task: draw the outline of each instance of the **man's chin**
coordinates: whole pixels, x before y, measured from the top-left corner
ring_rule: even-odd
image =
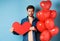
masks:
[[[29,17],[34,17],[30,15]]]

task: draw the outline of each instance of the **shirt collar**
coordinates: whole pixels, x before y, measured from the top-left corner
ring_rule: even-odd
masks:
[[[33,18],[33,22],[36,18],[33,16],[34,20]],[[27,21],[30,21],[28,19],[28,15],[27,17]]]

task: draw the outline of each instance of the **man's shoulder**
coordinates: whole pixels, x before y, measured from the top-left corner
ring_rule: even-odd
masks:
[[[24,17],[21,21],[25,22],[26,21],[28,20],[26,16],[25,19]]]
[[[27,21],[27,17],[26,17],[21,20],[21,24],[22,24]]]
[[[22,21],[25,20],[27,20],[27,17],[26,17],[22,19]]]

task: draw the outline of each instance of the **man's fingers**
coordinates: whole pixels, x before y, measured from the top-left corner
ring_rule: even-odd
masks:
[[[14,28],[12,27],[10,30],[10,32],[13,32]]]

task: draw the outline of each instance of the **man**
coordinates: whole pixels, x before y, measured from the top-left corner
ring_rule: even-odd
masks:
[[[37,20],[38,22],[37,18],[36,18],[32,15],[34,15],[34,10],[35,10],[34,6],[30,5],[27,7],[27,12],[28,16],[26,18],[22,19],[21,24],[22,24],[27,21],[31,23],[29,24],[33,25],[31,26],[29,32],[27,32],[27,33],[23,35],[23,41],[37,41],[36,33],[37,31],[36,26]],[[11,28],[11,32],[14,32],[12,33],[17,34],[17,35],[19,34],[12,30],[14,29],[12,28]]]

